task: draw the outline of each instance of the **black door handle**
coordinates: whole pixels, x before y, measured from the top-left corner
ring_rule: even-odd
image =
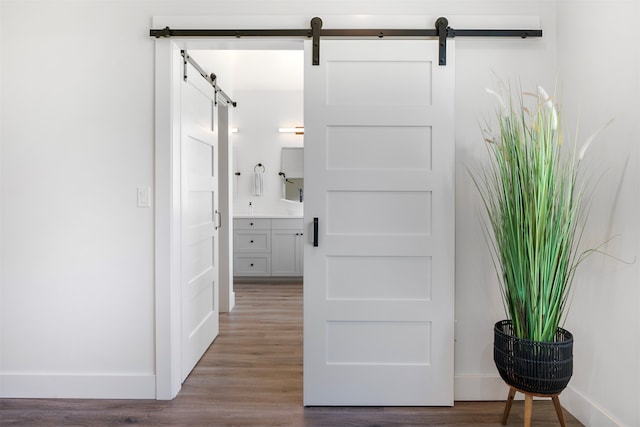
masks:
[[[314,247],[318,247],[318,235],[319,219],[316,217],[314,217],[313,222],[313,234],[314,232],[313,239],[313,245]]]

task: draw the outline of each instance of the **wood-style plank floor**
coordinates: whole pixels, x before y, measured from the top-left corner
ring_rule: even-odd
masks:
[[[32,399],[0,399],[0,426],[113,426],[130,424],[164,426],[327,426],[499,426],[505,402],[457,402],[453,408],[391,407],[321,407],[303,408],[302,403],[302,288],[300,284],[235,284],[237,304],[233,313],[220,315],[220,335],[185,382],[177,398],[172,401],[138,400]],[[551,401],[534,401],[532,426],[559,426]],[[507,426],[523,426],[523,403],[514,402]],[[579,422],[565,411],[567,426],[581,426]],[[505,399],[508,390],[505,385]]]

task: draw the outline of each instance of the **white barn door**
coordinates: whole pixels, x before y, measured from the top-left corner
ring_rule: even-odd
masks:
[[[215,94],[212,86],[189,64],[187,70],[188,80],[181,83],[181,176],[182,186],[181,215],[182,219],[181,278],[181,381],[184,381],[198,361],[218,334],[219,319],[218,296],[219,276],[218,257],[218,160],[217,156],[218,134],[217,117],[214,101]]]
[[[306,237],[304,267],[304,405],[453,405],[454,313],[454,42],[448,41],[447,66],[438,66],[438,41],[427,40],[321,40],[319,67],[311,65],[311,41],[305,43],[305,211]],[[313,244],[313,218],[318,218],[317,248]]]

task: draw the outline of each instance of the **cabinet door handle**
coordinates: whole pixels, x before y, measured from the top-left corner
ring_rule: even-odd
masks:
[[[250,240],[250,243],[254,243],[254,240]]]
[[[313,222],[313,234],[314,232],[313,239],[313,245],[314,247],[318,247],[319,246],[318,241],[318,235],[319,223],[319,219],[316,217],[314,217]]]
[[[255,224],[252,222],[251,221],[250,226],[253,226]]]
[[[255,265],[252,263],[251,262],[250,267],[253,267]]]

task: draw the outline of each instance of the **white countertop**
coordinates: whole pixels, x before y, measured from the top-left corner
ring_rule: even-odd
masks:
[[[273,218],[282,219],[280,218],[289,219],[299,219],[304,218],[302,214],[298,215],[276,214],[255,214],[251,215],[245,214],[236,214],[238,215],[234,215],[234,218],[242,219],[255,218]]]

